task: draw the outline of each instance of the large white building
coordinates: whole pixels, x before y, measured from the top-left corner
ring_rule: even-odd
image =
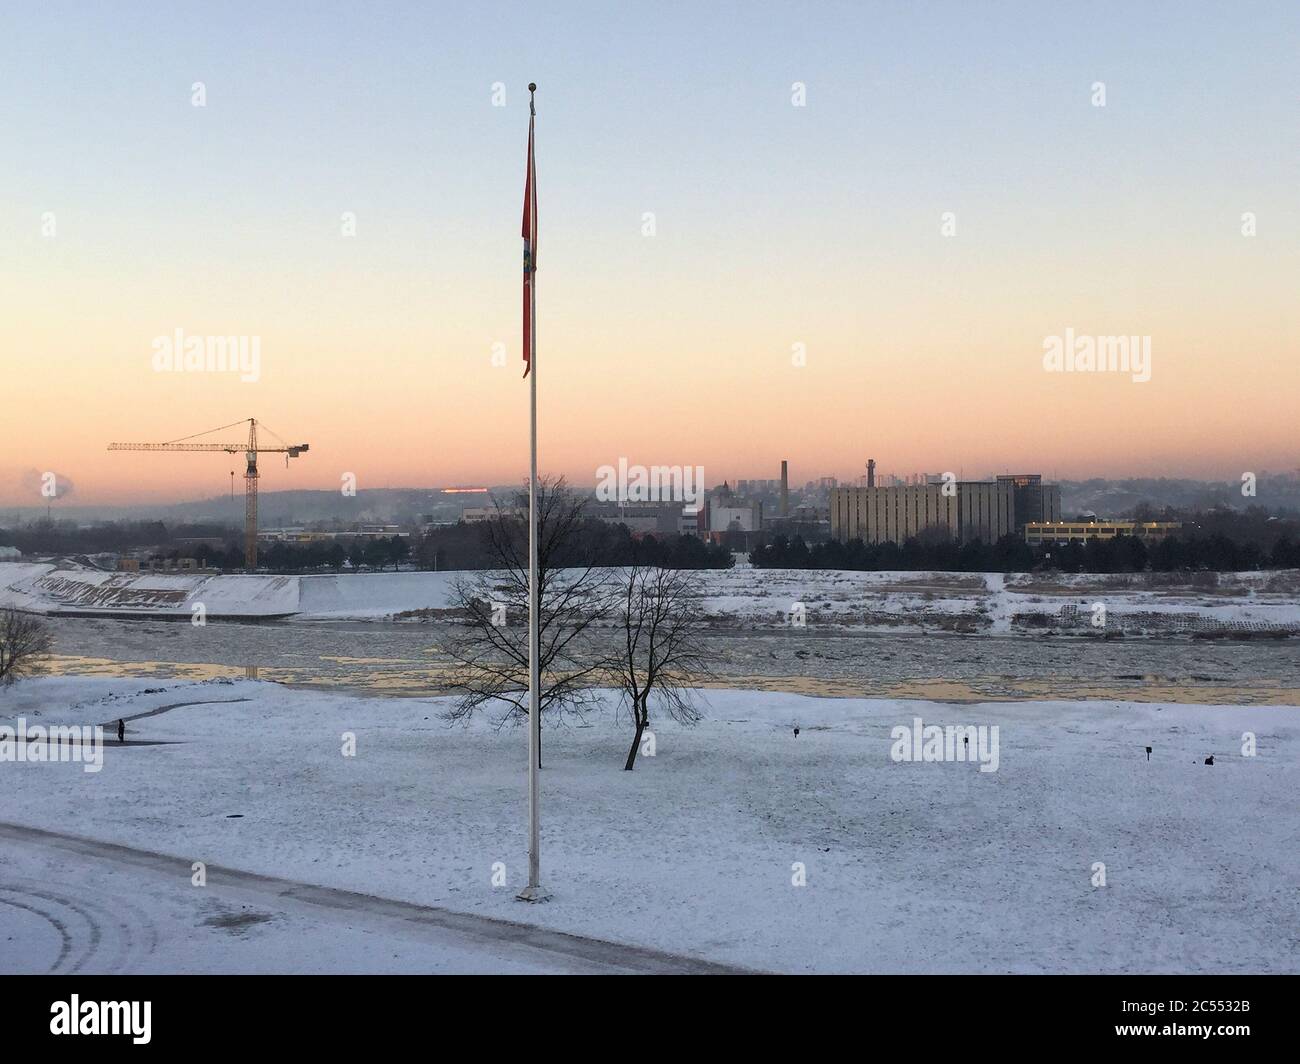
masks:
[[[742,502],[735,498],[720,502],[710,502],[708,509],[708,527],[710,532],[727,532],[731,531],[752,532],[762,529],[762,504],[758,502]]]
[[[901,485],[835,488],[830,495],[831,535],[843,541],[860,538],[868,543],[903,542],[933,529],[959,542],[981,541],[991,543],[1010,533],[1021,532],[1029,521],[1051,521],[1059,519],[1060,495],[1059,485],[1043,485],[1038,474],[1019,476],[1004,476],[992,481],[946,481]]]

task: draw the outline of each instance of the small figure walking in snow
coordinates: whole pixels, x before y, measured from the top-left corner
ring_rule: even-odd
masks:
[[[1213,755],[1210,755],[1205,758],[1204,765],[1214,765],[1214,759]]]
[[[125,726],[124,719],[119,719],[117,726],[117,734],[119,743],[124,742],[125,730]]]
[[[800,733],[800,728],[796,725],[793,730],[794,737],[798,737]]]

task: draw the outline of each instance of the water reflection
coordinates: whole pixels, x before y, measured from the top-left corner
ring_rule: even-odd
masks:
[[[919,698],[960,702],[995,700],[1080,699],[1238,704],[1300,704],[1300,657],[1293,642],[1215,642],[1167,639],[1104,641],[1074,638],[846,633],[810,628],[805,630],[712,632],[705,638],[717,686],[841,697]],[[58,652],[52,671],[69,674],[187,679],[256,678],[296,686],[355,690],[377,695],[418,696],[446,693],[453,663],[442,649],[448,629],[443,624],[327,623],[244,624],[212,623],[205,626],[92,618],[51,618]]]
[[[1272,678],[1233,683],[1181,680],[1153,675],[1088,679],[1072,675],[1037,677],[979,674],[958,678],[875,678],[861,674],[825,676],[719,672],[701,686],[775,691],[829,697],[877,697],[953,702],[1056,700],[1102,700],[1232,705],[1237,704],[1300,705],[1300,686],[1286,686]],[[59,654],[50,661],[49,671],[56,674],[201,680],[217,678],[263,679],[291,686],[353,690],[376,695],[418,697],[447,693],[451,669],[405,659],[322,656],[315,666],[224,665],[211,663],[116,660]]]

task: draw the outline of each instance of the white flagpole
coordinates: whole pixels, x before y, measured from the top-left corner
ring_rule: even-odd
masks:
[[[540,650],[539,627],[540,598],[538,564],[537,383],[536,330],[535,300],[536,289],[535,276],[529,287],[531,329],[529,354],[530,400],[529,548],[529,760],[528,781],[529,837],[529,886],[519,895],[522,899],[532,901],[542,900],[545,896],[540,885],[539,777],[538,766],[540,747],[540,681],[539,668]],[[532,124],[535,114],[533,96],[536,86],[530,82],[530,145]],[[532,190],[532,210],[536,212],[536,186]],[[530,152],[530,168],[534,166]]]

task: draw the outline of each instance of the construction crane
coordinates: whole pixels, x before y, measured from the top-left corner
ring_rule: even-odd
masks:
[[[110,443],[109,451],[223,452],[230,454],[244,453],[246,457],[246,471],[244,475],[246,484],[245,563],[248,572],[255,572],[257,567],[258,490],[259,469],[257,457],[259,453],[282,453],[286,455],[286,463],[309,449],[308,444],[288,445],[263,425],[263,430],[276,438],[282,446],[261,446],[258,441],[258,422],[251,418],[175,440],[161,443]],[[190,442],[198,437],[247,424],[248,436],[246,442],[226,443]]]

